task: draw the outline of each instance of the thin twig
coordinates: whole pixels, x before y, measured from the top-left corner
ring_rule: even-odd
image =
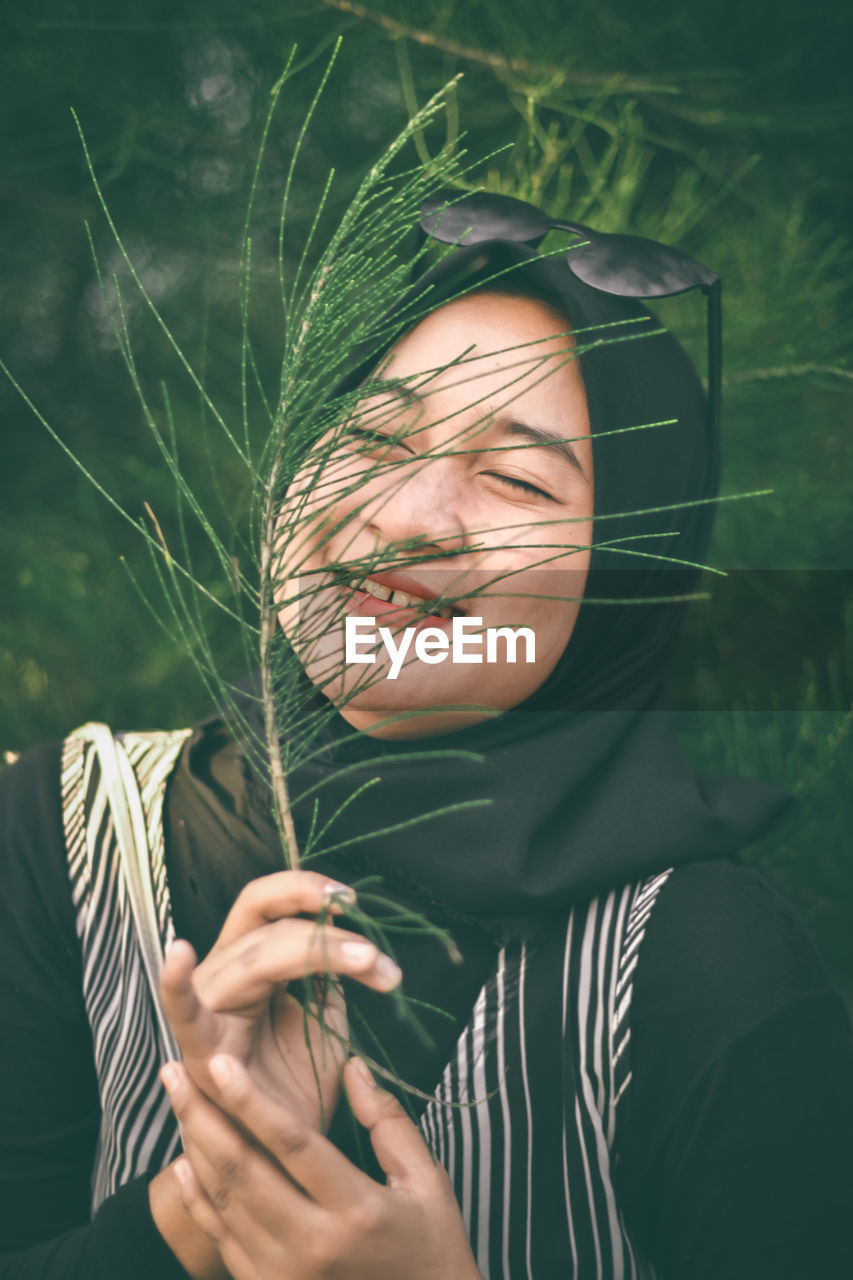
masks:
[[[791,377],[799,377],[814,374],[834,376],[844,379],[853,379],[853,370],[847,369],[841,366],[827,365],[811,362],[795,365],[766,367],[746,370],[729,375],[725,380],[731,383],[745,382],[755,380],[767,380]]]
[[[286,846],[285,852],[289,869],[294,870],[299,868],[299,853],[282,756],[276,717],[271,652],[277,622],[271,568],[276,519],[275,494],[278,481],[279,463],[278,457],[273,464],[267,484],[267,495],[260,551],[260,659],[261,689],[266,741],[269,757],[271,785],[275,808]]]
[[[668,78],[666,73],[657,81],[631,78],[623,72],[594,72],[573,70],[569,73],[565,68],[534,62],[518,57],[510,57],[457,42],[405,24],[385,14],[379,13],[351,0],[320,0],[326,6],[379,26],[396,39],[408,39],[423,46],[434,48],[450,56],[489,67],[499,73],[513,73],[537,77],[555,77],[561,80],[571,80],[579,84],[599,87],[605,84],[610,90],[635,93],[663,91],[662,81]],[[666,91],[674,91],[671,84]]]

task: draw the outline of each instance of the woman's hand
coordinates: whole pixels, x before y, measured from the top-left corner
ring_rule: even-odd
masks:
[[[435,1163],[418,1131],[393,1097],[378,1088],[359,1059],[349,1059],[344,1074],[354,1116],[368,1129],[374,1150],[388,1180],[383,1187],[355,1167],[323,1136],[288,1109],[268,1099],[237,1060],[218,1055],[209,1066],[228,1116],[206,1099],[179,1064],[167,1064],[162,1075],[183,1132],[185,1155],[174,1165],[187,1211],[195,1224],[211,1239],[234,1280],[409,1280],[480,1280],[451,1185],[443,1168]]]
[[[301,1005],[286,991],[286,982],[312,975],[347,975],[378,991],[389,991],[400,982],[400,970],[371,943],[356,934],[299,915],[340,914],[340,902],[354,902],[353,890],[308,871],[285,871],[253,881],[239,895],[212,950],[199,965],[190,944],[178,940],[168,952],[161,975],[162,1004],[180,1046],[187,1070],[203,1091],[218,1102],[218,1091],[207,1066],[215,1053],[228,1053],[244,1064],[255,1084],[317,1130],[330,1122],[339,1093],[341,1068],[348,1048],[345,1010],[339,986],[330,982],[322,1011],[311,1009],[307,1021]]]

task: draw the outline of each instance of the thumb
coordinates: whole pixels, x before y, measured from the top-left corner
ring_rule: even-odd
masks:
[[[395,1097],[378,1086],[365,1062],[357,1057],[351,1057],[346,1065],[344,1075],[348,1098],[355,1118],[368,1130],[375,1154],[390,1183],[409,1180],[422,1171],[433,1168],[432,1157],[419,1131]]]

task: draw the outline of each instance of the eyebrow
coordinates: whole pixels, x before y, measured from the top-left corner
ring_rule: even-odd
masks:
[[[512,420],[498,425],[502,434],[525,439],[534,445],[546,448],[560,457],[581,474],[585,474],[576,452],[568,440],[549,429]]]
[[[496,429],[500,434],[524,439],[532,446],[545,448],[554,453],[585,478],[585,472],[576,452],[569,440],[550,429],[513,420],[503,421],[500,414],[484,403],[484,419],[492,418]],[[376,389],[370,395],[393,394],[409,405],[422,404],[425,398],[423,394],[403,384],[390,379],[377,379]],[[388,385],[379,388],[378,384],[387,382]]]

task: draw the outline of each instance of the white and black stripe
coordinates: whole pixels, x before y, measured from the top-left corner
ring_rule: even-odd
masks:
[[[630,1001],[635,960],[651,910],[669,871],[651,879],[623,887],[572,911],[560,936],[502,949],[495,974],[486,984],[421,1124],[425,1138],[453,1181],[480,1271],[487,1280],[541,1280],[550,1276],[590,1280],[645,1280],[655,1274],[632,1241],[613,1190],[618,1103],[631,1079],[628,1061]],[[554,1097],[563,1099],[562,1115],[555,1115]]]
[[[486,1280],[653,1280],[654,1272],[631,1239],[614,1192],[619,1104],[630,1084],[630,1010],[637,957],[654,903],[670,871],[623,887],[572,910],[564,929],[502,949],[495,972],[483,988],[420,1125],[426,1140],[451,1177],[481,1273]],[[104,726],[85,726],[66,741],[63,764],[63,807],[71,884],[82,948],[84,997],[92,1028],[102,1112],[100,1137],[93,1177],[93,1208],[130,1178],[165,1165],[179,1150],[179,1134],[157,1074],[162,1061],[174,1052],[159,1008],[153,971],[173,935],[164,857],[162,813],[165,785],[187,733],[126,735],[114,741],[123,762],[123,784],[132,812],[117,823],[115,781],[104,777]],[[131,825],[151,912],[139,906],[141,887],[130,883],[116,827],[126,843]]]
[[[92,1180],[92,1210],[130,1179],[168,1163],[179,1150],[177,1127],[157,1073],[164,1059],[174,1053],[159,1007],[154,972],[172,935],[163,853],[162,812],[165,785],[187,733],[129,735],[109,742],[106,756],[99,749],[109,731],[103,726],[85,726],[67,738],[63,754],[62,797],[69,870],[83,965],[83,994],[92,1031],[101,1110],[101,1122]],[[136,866],[145,869],[156,926],[140,920],[130,881],[128,840],[135,845]],[[120,783],[126,805],[121,819],[116,817],[115,787]],[[120,856],[118,826],[125,844]]]

